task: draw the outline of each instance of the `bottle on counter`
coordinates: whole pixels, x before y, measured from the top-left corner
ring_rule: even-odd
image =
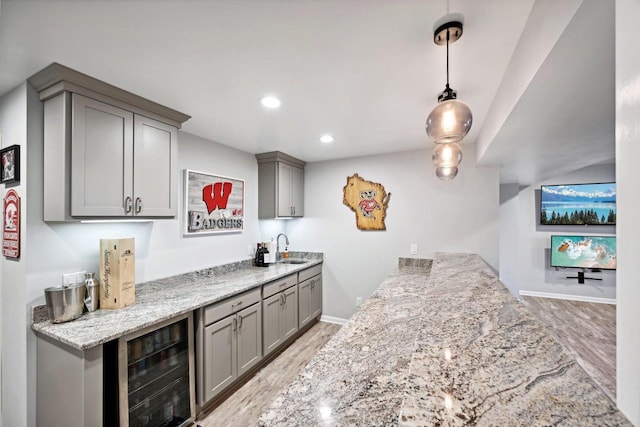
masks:
[[[262,249],[262,245],[261,243],[257,243],[257,247],[255,255],[255,266],[260,267],[262,266],[264,258],[263,257]],[[262,259],[261,257],[262,254]]]
[[[263,245],[262,250],[263,248],[263,261],[262,266],[264,267],[268,267],[270,262],[270,252],[268,246],[268,242],[264,242]]]
[[[283,259],[288,259],[289,257],[288,246],[285,246],[285,249],[283,255]]]
[[[273,237],[272,236],[270,243],[270,262],[271,264],[275,264],[277,261],[276,243],[275,242]]]

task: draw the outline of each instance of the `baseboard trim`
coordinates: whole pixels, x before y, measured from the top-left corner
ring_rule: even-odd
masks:
[[[347,320],[348,319],[344,319],[331,316],[322,315],[320,319],[320,321],[330,323],[342,325],[346,324]]]
[[[616,299],[594,297],[582,296],[571,295],[532,291],[520,290],[519,293],[520,296],[527,296],[549,298],[587,302],[597,303],[610,304],[616,305]]]

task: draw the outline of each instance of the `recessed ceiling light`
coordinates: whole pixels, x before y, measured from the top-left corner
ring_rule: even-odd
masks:
[[[330,143],[334,141],[334,137],[332,135],[328,134],[324,134],[319,138],[320,142],[325,143]]]
[[[273,109],[277,108],[281,106],[281,101],[277,98],[273,96],[265,96],[260,99],[261,104],[265,107],[268,108]]]

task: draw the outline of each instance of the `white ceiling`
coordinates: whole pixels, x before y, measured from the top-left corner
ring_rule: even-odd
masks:
[[[445,49],[432,43],[433,28],[447,13],[461,14],[464,20],[464,36],[450,48],[451,85],[472,110],[475,122],[464,143],[465,156],[474,156],[474,142],[481,136],[480,164],[501,164],[501,182],[531,183],[547,177],[561,166],[577,169],[591,163],[613,162],[614,115],[613,0],[565,0],[561,2],[546,0],[244,0],[212,1],[182,0],[79,1],[46,0],[36,1],[2,0],[0,12],[0,95],[55,61],[192,116],[183,127],[184,131],[252,153],[279,150],[309,162],[430,147],[423,124],[445,82]],[[521,49],[546,37],[547,50],[529,65]],[[266,111],[257,100],[265,94],[276,94],[284,103],[278,111]],[[497,89],[508,79],[525,83],[506,100]],[[317,142],[324,132],[337,137],[332,145]],[[518,79],[524,67],[529,73],[526,81]],[[610,5],[611,12],[603,13],[601,4]],[[546,15],[561,18],[533,20]]]

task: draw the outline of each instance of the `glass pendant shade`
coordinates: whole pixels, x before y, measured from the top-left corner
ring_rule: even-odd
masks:
[[[436,170],[436,176],[441,180],[450,180],[454,179],[457,175],[458,171],[458,167],[437,167]]]
[[[446,143],[453,143],[458,142],[464,138],[470,130],[472,123],[472,114],[468,106],[464,103],[456,99],[451,99],[440,102],[431,112],[426,121],[426,131],[429,137],[439,144]]]
[[[432,156],[432,160],[436,167],[454,167],[458,166],[462,159],[462,149],[460,145],[456,143],[449,143],[445,144],[437,144],[433,151]]]

